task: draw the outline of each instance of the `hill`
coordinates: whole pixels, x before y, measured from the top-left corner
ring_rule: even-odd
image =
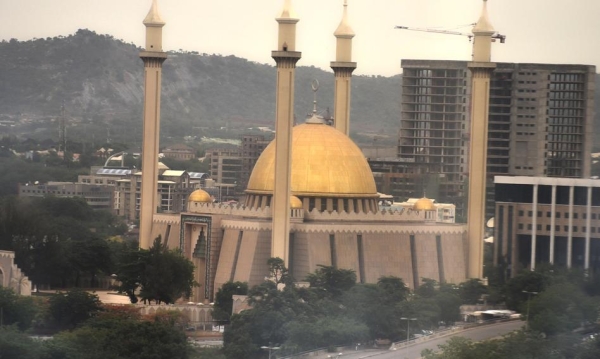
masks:
[[[53,120],[60,116],[60,108],[63,101],[69,118],[69,137],[86,135],[91,133],[104,137],[109,130],[113,140],[133,143],[141,141],[143,68],[137,47],[106,35],[100,35],[88,30],[80,30],[74,35],[21,42],[14,39],[0,44],[0,60],[4,65],[0,70],[0,120],[29,120],[32,124],[29,133],[44,133],[50,131],[48,137],[55,137],[57,126]],[[162,136],[203,135],[203,129],[224,127],[245,129],[253,125],[273,125],[276,72],[273,65],[255,63],[236,57],[193,53],[171,52],[164,65],[162,99]],[[396,134],[399,126],[400,76],[390,77],[356,76],[353,80],[353,130],[366,130]],[[299,67],[296,76],[296,100],[295,111],[299,121],[312,109],[313,95],[310,82],[315,78],[322,84],[318,94],[319,110],[333,109],[333,74],[314,67]]]

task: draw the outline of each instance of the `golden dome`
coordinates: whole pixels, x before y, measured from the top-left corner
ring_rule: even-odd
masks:
[[[301,209],[303,208],[303,204],[301,200],[298,197],[294,196],[290,196],[290,208],[293,209]]]
[[[413,208],[415,210],[424,210],[426,211],[435,210],[435,206],[432,200],[425,197],[420,199],[414,203]]]
[[[295,196],[360,197],[377,197],[376,187],[372,173],[366,159],[360,149],[355,145],[351,139],[341,132],[327,125],[315,123],[306,123],[293,127],[291,186],[291,191]],[[272,141],[263,152],[257,161],[248,183],[247,192],[257,194],[272,194],[274,185],[275,157],[275,141]]]
[[[211,197],[206,191],[199,189],[191,193],[188,199],[188,202],[195,202],[212,203],[213,201]]]

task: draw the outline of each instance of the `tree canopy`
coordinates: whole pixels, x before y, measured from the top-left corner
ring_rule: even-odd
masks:
[[[132,303],[137,303],[137,292],[143,302],[152,301],[158,303],[174,303],[177,299],[190,297],[193,287],[197,285],[194,280],[194,264],[184,257],[179,250],[169,249],[159,236],[148,250],[133,248],[126,250],[121,255],[116,273],[117,279],[120,283],[117,287],[118,292],[127,294]]]

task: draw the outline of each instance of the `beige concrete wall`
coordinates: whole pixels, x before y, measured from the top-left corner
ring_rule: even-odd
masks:
[[[222,242],[214,283],[215,292],[226,282],[230,281],[234,264],[236,249],[238,241],[239,230],[226,230]]]
[[[308,253],[308,260],[309,264],[308,268],[310,273],[315,272],[318,267],[316,266],[320,265],[331,266],[331,254],[329,237],[329,233],[310,233],[307,235]]]
[[[466,277],[465,240],[461,234],[453,234],[449,235],[441,235],[441,243],[443,259],[445,280],[448,283],[453,283],[457,284],[465,281]]]
[[[413,279],[409,235],[407,234],[386,234],[363,234],[363,239],[365,270],[365,280],[369,283],[376,283],[381,276],[388,276],[392,275],[402,278],[406,284],[412,287]]]
[[[350,233],[337,233],[335,236],[335,241],[337,257],[337,264],[339,268],[350,269],[355,271],[359,280],[360,278],[359,257],[357,243],[356,234]]]
[[[309,258],[309,250],[308,245],[307,234],[305,233],[296,232],[294,235],[294,246],[290,251],[294,254],[293,261],[293,269],[292,274],[294,278],[298,281],[303,280],[310,271]]]
[[[435,235],[415,234],[415,240],[416,254],[418,258],[417,262],[418,266],[419,283],[422,283],[422,278],[427,278],[439,281],[439,272],[437,248]]]

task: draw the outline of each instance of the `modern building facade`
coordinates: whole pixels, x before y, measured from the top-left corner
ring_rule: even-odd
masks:
[[[107,184],[85,183],[61,182],[50,182],[43,184],[19,184],[18,193],[19,197],[45,197],[50,196],[62,198],[68,198],[79,197],[84,199],[91,208],[95,209],[99,209],[112,211],[114,207],[115,191],[115,186]]]
[[[493,176],[502,175],[589,178],[591,164],[588,156],[591,151],[595,78],[595,66],[580,65],[497,63],[492,74],[489,101],[487,165],[487,196],[486,217],[493,217]],[[403,60],[402,112],[397,156],[405,161],[406,171],[427,181],[432,176],[439,180],[439,191],[437,198],[445,202],[456,203],[459,214],[465,211],[464,199],[467,190],[469,174],[468,170],[471,118],[471,102],[472,83],[467,61]],[[420,195],[416,190],[408,188],[404,197],[415,197]]]
[[[555,264],[569,268],[581,268],[596,272],[600,270],[600,179],[581,179],[565,178],[496,176],[494,180],[496,208],[494,228],[494,265],[505,267],[507,276],[512,277],[521,269],[528,268],[532,270],[541,263]]]

